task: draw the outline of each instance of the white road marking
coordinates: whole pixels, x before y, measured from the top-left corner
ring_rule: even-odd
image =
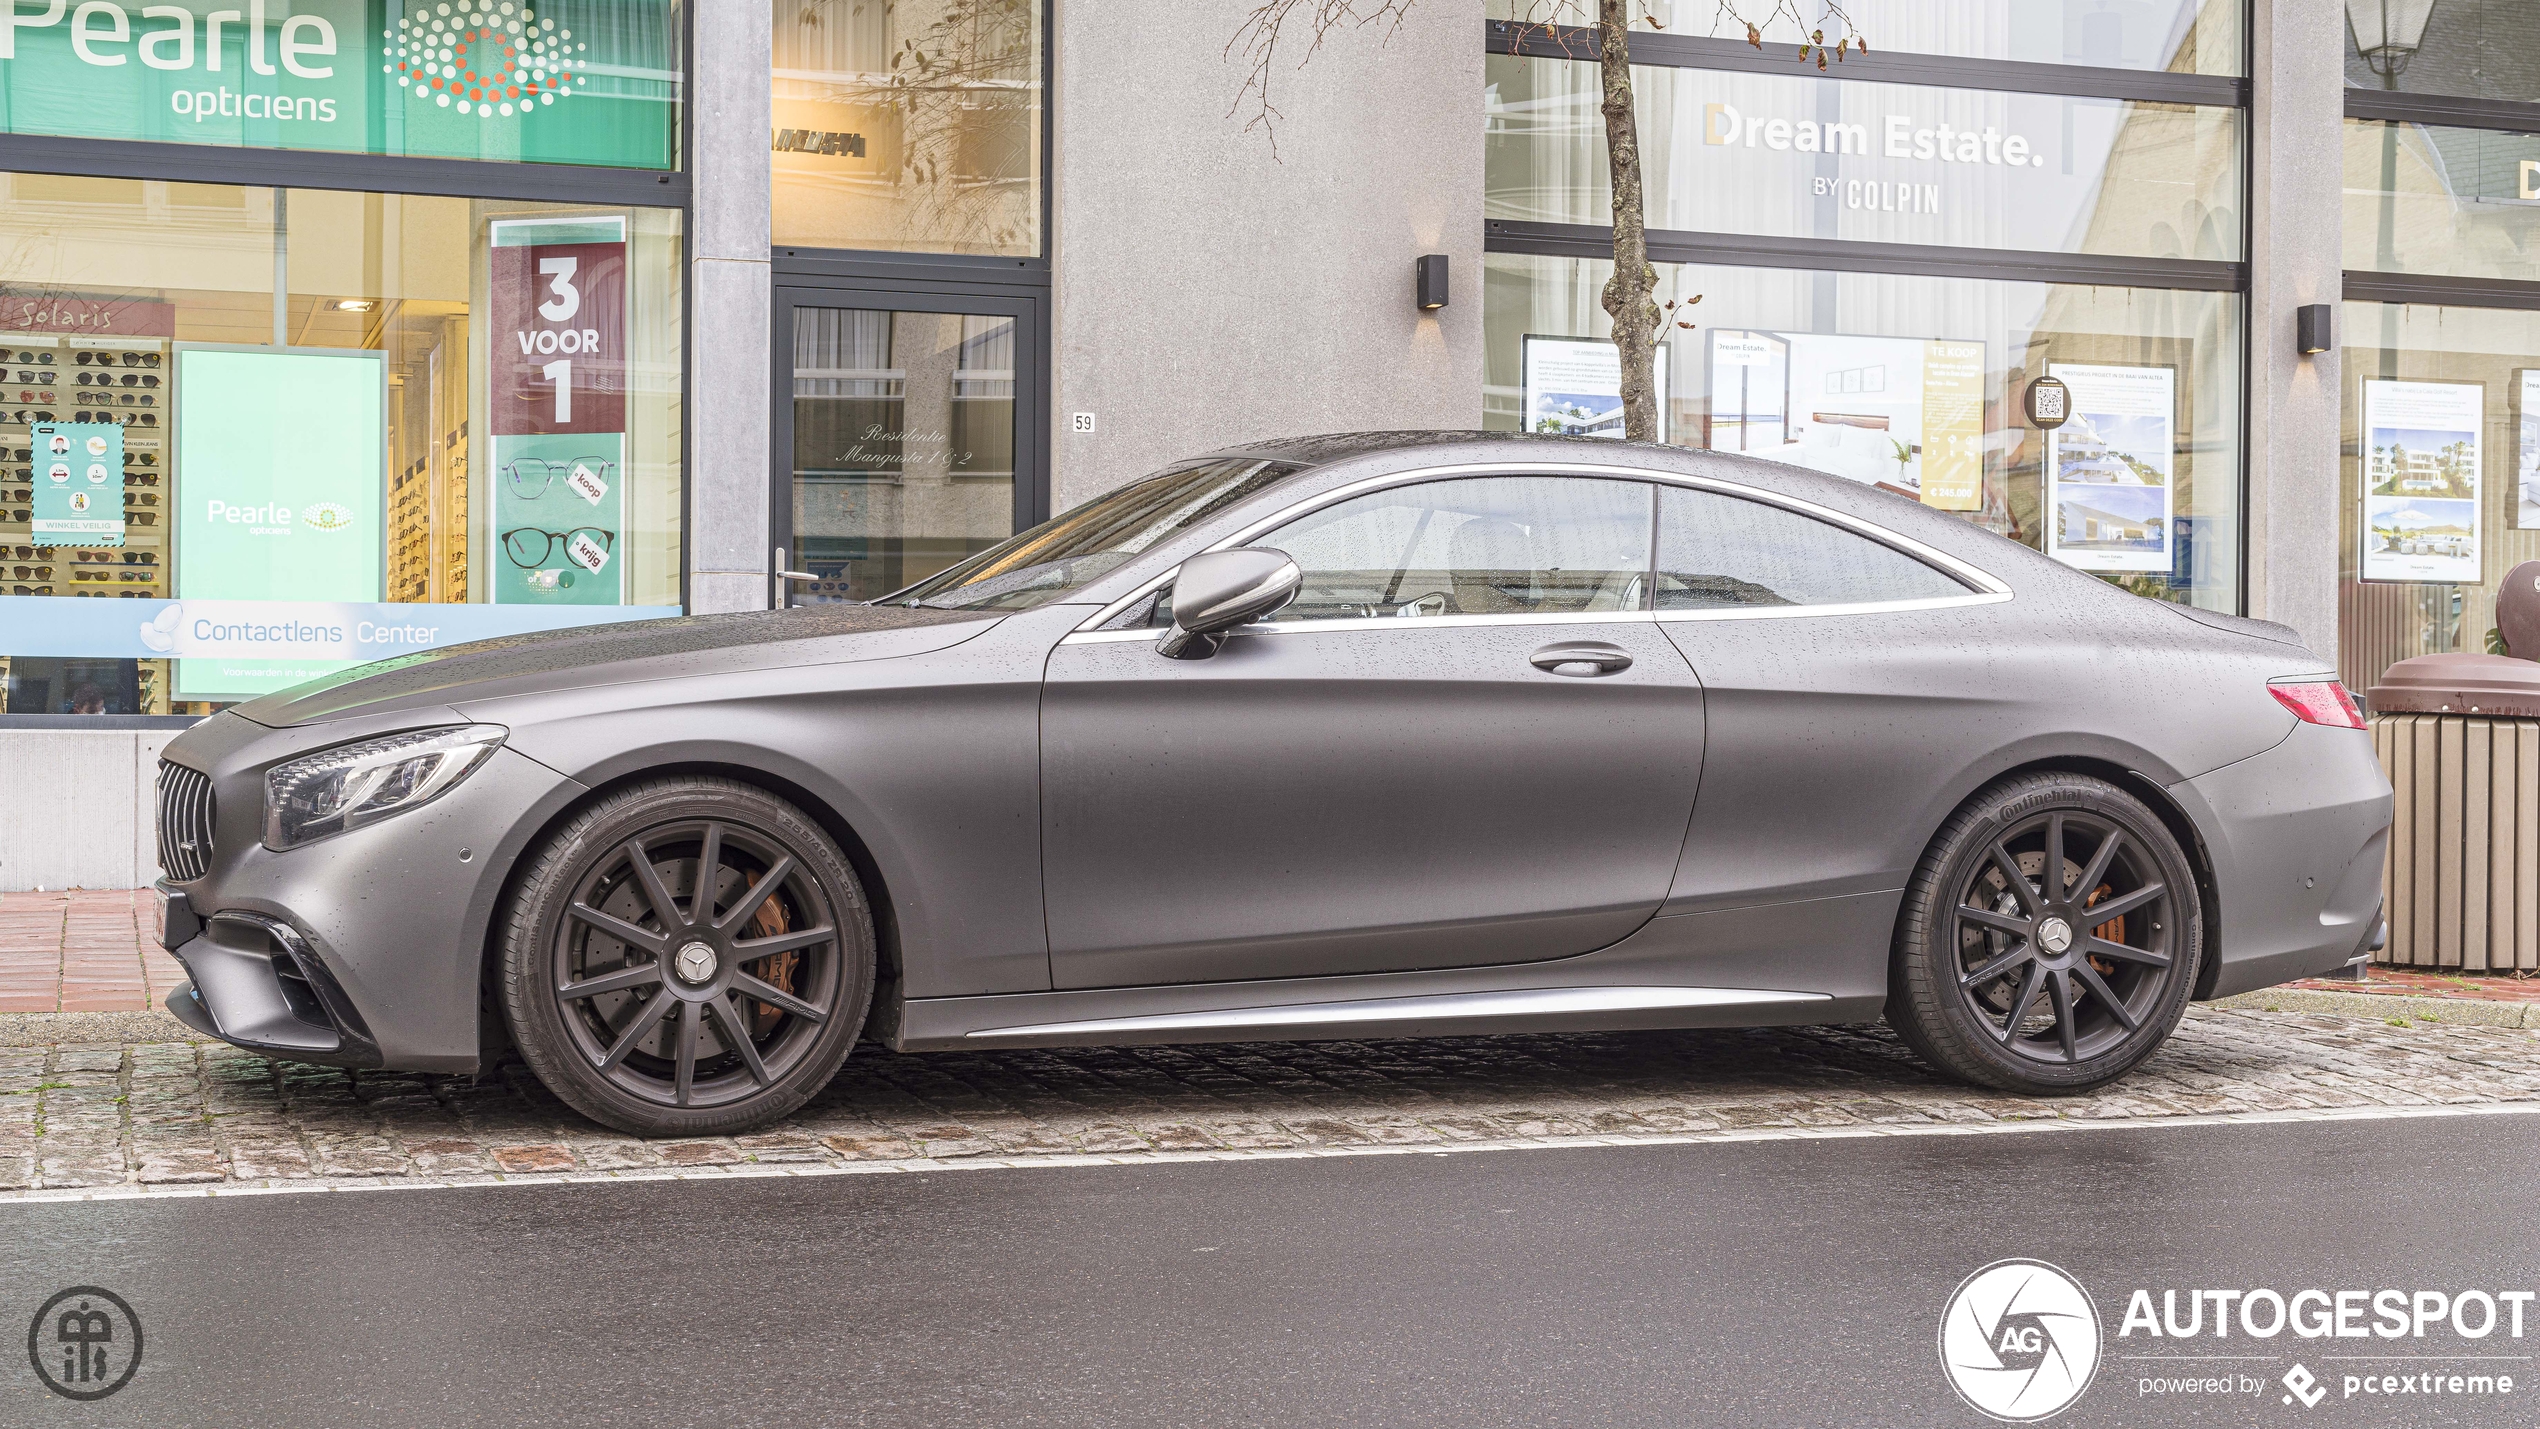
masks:
[[[813,1164],[789,1163],[504,1175],[465,1180],[390,1177],[294,1180],[174,1186],[123,1185],[0,1193],[0,1203],[25,1206],[63,1203],[421,1190],[475,1190],[549,1186],[896,1174],[1065,1167],[1129,1167],[1166,1164],[1391,1156],[1446,1156],[1484,1152],[1578,1148],[2072,1133],[2249,1125],[2540,1115],[2540,1101],[2531,1102],[2295,1109],[2150,1118],[2036,1119],[1974,1123],[1869,1124],[1827,1127],[1752,1128],[1728,1131],[1239,1149],[905,1159]]]

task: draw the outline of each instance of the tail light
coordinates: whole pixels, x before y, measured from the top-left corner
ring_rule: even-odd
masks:
[[[2268,688],[2276,700],[2303,722],[2334,728],[2364,730],[2368,728],[2362,711],[2352,696],[2341,683],[2333,680],[2272,683]]]

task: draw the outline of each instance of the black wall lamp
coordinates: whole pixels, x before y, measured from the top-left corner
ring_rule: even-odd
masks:
[[[1443,254],[1431,254],[1418,257],[1415,264],[1415,286],[1417,307],[1425,312],[1444,308],[1449,302],[1449,257]]]
[[[2333,307],[2327,304],[2302,305],[2297,311],[2297,346],[2300,353],[2307,356],[2328,352],[2334,348]]]

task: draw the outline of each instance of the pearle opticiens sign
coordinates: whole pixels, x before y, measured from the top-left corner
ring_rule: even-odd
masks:
[[[0,131],[231,146],[654,168],[673,166],[679,84],[670,0],[203,0],[153,4],[108,0],[0,0]]]

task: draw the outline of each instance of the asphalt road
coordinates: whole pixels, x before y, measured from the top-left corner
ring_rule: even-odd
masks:
[[[2540,1172],[2540,1120],[2492,1117],[1931,1138],[1568,1149],[1101,1167],[0,1206],[0,1344],[56,1289],[85,1282],[117,1290],[144,1320],[148,1350],[130,1386],[83,1406],[49,1396],[14,1347],[0,1392],[0,1423],[29,1425],[1450,1424],[1982,1425],[1943,1381],[1935,1340],[1944,1301],[1969,1272],[2005,1256],[2046,1258],[2080,1278],[2107,1324],[2106,1356],[2091,1390],[2055,1424],[2540,1422],[2540,1360],[2482,1365],[2530,1381],[2501,1400],[2344,1398],[2288,1407],[2273,1380],[2301,1357],[2337,1390],[2341,1374],[2409,1366],[2321,1362],[2335,1352],[2540,1354],[2540,1305],[2523,1340],[2158,1342],[2114,1336],[2131,1287],[2540,1288],[2540,1236],[2528,1209]],[[2268,1355],[2203,1369],[2266,1376],[2262,1394],[2143,1398],[2140,1380],[2184,1367],[2124,1357],[2189,1349]]]

